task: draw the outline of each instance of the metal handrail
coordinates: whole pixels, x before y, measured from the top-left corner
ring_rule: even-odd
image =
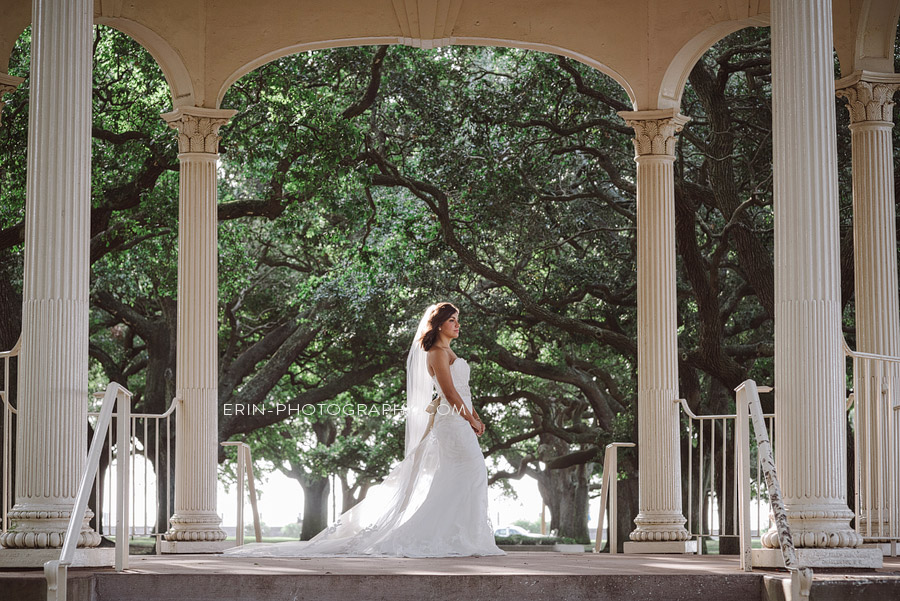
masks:
[[[688,418],[688,437],[691,442],[688,446],[688,476],[687,525],[688,531],[698,539],[698,553],[702,553],[702,539],[707,538],[739,538],[739,524],[738,513],[735,509],[738,503],[737,490],[738,470],[734,472],[735,485],[733,499],[731,503],[732,523],[732,534],[728,534],[725,519],[722,515],[728,513],[728,501],[726,493],[727,443],[728,420],[732,420],[737,428],[737,414],[722,414],[698,415],[691,410],[685,398],[672,399],[684,412]],[[698,450],[699,458],[698,475],[699,489],[696,496],[698,506],[699,522],[695,531],[693,516],[695,498],[694,491],[694,451],[693,442],[695,421],[698,422]],[[716,469],[715,456],[717,443],[722,451],[721,472],[721,495],[716,489],[715,481]],[[718,511],[723,523],[718,533],[714,532],[711,524],[708,531],[704,531],[704,520],[711,523],[713,518],[705,512]],[[704,457],[707,444],[711,455],[708,470],[712,479],[708,490],[705,485],[704,474],[706,467]],[[715,509],[712,503],[708,509],[704,509],[703,501],[710,493],[715,501]],[[716,422],[721,422],[722,433],[720,444],[716,439]],[[771,427],[774,414],[764,414]],[[708,428],[709,434],[709,443],[705,442],[705,432]],[[707,422],[709,427],[705,428]]]
[[[769,500],[774,518],[785,567],[791,574],[792,599],[808,598],[812,580],[812,570],[800,564],[795,550],[770,443],[759,399],[759,392],[772,392],[772,387],[757,387],[754,380],[745,380],[736,389],[737,413],[741,416],[736,439],[736,451],[740,456],[741,477],[739,481],[741,501],[740,507],[741,517],[741,563],[743,571],[752,571],[752,558],[749,525],[750,498],[749,489],[750,478],[749,459],[750,455],[749,432],[749,422],[752,421],[758,451],[761,461],[769,494]]]
[[[18,416],[17,408],[13,406],[11,399],[9,398],[10,378],[9,361],[20,354],[21,346],[21,335],[11,350],[0,352],[0,360],[3,364],[3,387],[0,391],[0,399],[3,403],[2,482],[2,498],[0,498],[0,527],[4,533],[8,530],[8,514],[10,508],[11,473],[12,468],[11,463],[12,446],[13,442],[12,427],[13,416]]]
[[[594,550],[595,554],[600,552],[600,547],[604,513],[607,508],[607,501],[609,502],[608,533],[608,539],[611,554],[617,554],[617,449],[623,447],[635,447],[636,443],[626,442],[609,443],[605,448],[601,492],[601,499],[598,514],[599,518]]]
[[[845,355],[856,358],[871,359],[895,363],[900,364],[900,357],[891,356],[852,350],[842,337],[842,344]]]
[[[109,384],[103,397],[102,406],[100,414],[76,496],[59,559],[49,561],[44,564],[44,573],[48,584],[47,595],[48,601],[65,601],[67,585],[67,567],[72,564],[93,481],[98,470],[106,431],[110,428],[113,411],[113,401],[118,405],[117,436],[119,441],[130,441],[130,407],[132,393],[119,384],[114,382]],[[122,571],[128,568],[128,493],[129,471],[128,461],[119,460],[117,464],[117,505],[116,528],[115,571]]]
[[[899,415],[887,410],[900,411],[900,396],[897,392],[900,385],[900,357],[851,350],[842,336],[843,354],[852,359],[853,373],[853,389],[847,400],[847,411],[854,407],[854,479],[856,492],[854,501],[855,529],[867,542],[890,543],[890,555],[896,556],[900,533],[900,459],[894,451],[900,442],[896,438]],[[873,441],[880,443],[880,448],[873,446]]]
[[[262,542],[261,529],[257,504],[255,482],[253,473],[251,451],[249,445],[240,441],[226,441],[219,444],[223,446],[232,446],[237,447],[237,479],[238,483],[237,512],[236,546],[244,545],[244,520],[243,516],[244,502],[244,481],[246,477],[248,483],[249,493],[254,522],[254,527],[256,542]]]
[[[146,451],[150,428],[147,424],[151,421],[156,421],[153,429],[156,438],[154,446],[155,452],[153,466],[159,466],[161,422],[165,419],[166,443],[166,456],[171,463],[172,457],[171,439],[172,433],[172,427],[170,418],[174,415],[178,404],[182,401],[181,397],[175,396],[166,411],[160,414],[154,413],[130,413],[131,435],[133,439],[137,429],[137,420],[143,419],[143,433],[144,457],[149,460]],[[157,552],[159,553],[159,539],[164,536],[168,528],[164,528],[162,532],[147,532],[148,526],[148,510],[147,493],[148,489],[147,470],[145,465],[144,472],[143,500],[144,514],[143,536],[154,536],[157,540]],[[171,469],[167,469],[165,474],[166,508],[167,519],[171,519],[172,511],[171,484]],[[95,504],[99,511],[106,499],[100,499],[100,475],[98,470],[96,492],[97,496]],[[131,537],[139,534],[138,530],[137,515],[130,521],[131,529]],[[129,453],[132,464],[131,469],[132,474],[136,473],[135,466],[136,453]],[[132,508],[136,508],[136,487],[132,485]],[[162,475],[156,470],[156,480],[157,498]],[[88,412],[89,417],[99,417],[100,412]],[[109,463],[112,464],[111,447],[113,441],[109,440],[110,454]],[[129,440],[129,449],[136,448],[133,440]],[[154,507],[159,500],[154,498]],[[156,523],[156,517],[154,516],[154,530]],[[117,417],[115,411],[112,417]]]

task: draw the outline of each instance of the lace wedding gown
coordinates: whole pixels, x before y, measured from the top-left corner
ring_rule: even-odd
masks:
[[[432,428],[425,436],[389,474],[382,483],[370,489],[365,498],[338,518],[333,524],[308,541],[277,543],[254,543],[226,550],[225,555],[260,557],[284,556],[295,557],[355,557],[366,556],[436,557],[506,555],[494,542],[493,529],[488,516],[487,472],[478,438],[467,421],[452,409],[436,380],[431,378],[441,397]],[[467,407],[472,409],[469,381],[470,368],[464,359],[458,358],[450,366],[452,381]]]

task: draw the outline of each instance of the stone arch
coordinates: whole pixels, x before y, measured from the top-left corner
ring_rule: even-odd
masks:
[[[96,16],[95,23],[108,26],[128,35],[144,47],[151,55],[162,71],[170,90],[174,107],[185,106],[194,106],[195,95],[192,81],[187,68],[180,56],[162,37],[147,27],[132,20],[119,17]]]
[[[219,89],[216,96],[215,107],[220,107],[226,93],[235,82],[248,73],[274,60],[289,55],[304,52],[339,47],[392,44],[393,45],[402,44],[424,48],[440,47],[440,44],[426,44],[419,40],[402,40],[395,36],[380,36],[376,37],[346,38],[337,40],[325,40],[294,45],[275,50],[246,63],[230,74]],[[489,38],[456,37],[448,39],[450,45],[488,46],[527,49],[568,57],[587,65],[609,76],[621,86],[628,96],[633,106],[637,106],[636,96],[631,86],[622,75],[604,64],[588,56],[554,45]]]
[[[720,22],[702,31],[682,46],[668,66],[661,82],[657,101],[659,109],[678,109],[685,85],[692,69],[701,56],[715,44],[733,32],[749,27],[769,26],[769,16],[765,14],[743,19]]]
[[[867,70],[882,73],[894,73],[894,48],[898,23],[900,19],[900,3],[896,0],[865,0],[862,4],[857,25],[854,53],[849,71]],[[851,75],[846,72],[842,68],[842,75]]]

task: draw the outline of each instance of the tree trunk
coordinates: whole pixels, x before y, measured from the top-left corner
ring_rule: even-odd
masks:
[[[589,480],[592,464],[588,463],[560,469],[545,469],[537,476],[539,491],[551,514],[550,529],[562,537],[570,537],[580,543],[589,544],[590,538],[588,527]],[[553,435],[541,435],[542,443],[538,452],[541,461],[548,463],[554,458],[567,454],[569,445]]]
[[[301,540],[307,541],[327,527],[327,504],[330,488],[328,477],[322,478],[315,478],[305,477],[300,482],[304,492],[304,509],[301,534]]]
[[[634,519],[639,512],[638,499],[638,484],[637,471],[635,459],[629,458],[623,452],[618,464],[626,474],[626,478],[617,482],[618,493],[617,497],[617,553],[624,553],[624,543],[630,540],[629,535],[635,529]]]
[[[16,290],[12,283],[20,277],[16,272],[16,265],[21,262],[21,257],[13,256],[9,251],[0,253],[0,314],[3,318],[0,322],[0,351],[7,351],[11,349],[20,336],[21,330],[22,300],[21,293]]]
[[[592,464],[587,463],[556,471],[563,473],[556,477],[564,491],[561,496],[560,506],[559,536],[574,538],[579,543],[590,544],[588,525],[589,478]]]

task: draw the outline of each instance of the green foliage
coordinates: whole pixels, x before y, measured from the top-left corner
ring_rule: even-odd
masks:
[[[513,525],[519,526],[525,529],[526,531],[534,533],[540,533],[540,520],[532,521],[521,519],[513,522]]]
[[[301,534],[302,526],[299,522],[295,522],[286,525],[281,528],[281,532],[282,536],[286,537],[299,539]]]
[[[251,540],[255,540],[255,527],[253,523],[245,523],[244,527],[244,531],[245,541],[248,536]],[[271,528],[263,521],[260,521],[260,528],[261,536],[270,536],[271,532]]]

